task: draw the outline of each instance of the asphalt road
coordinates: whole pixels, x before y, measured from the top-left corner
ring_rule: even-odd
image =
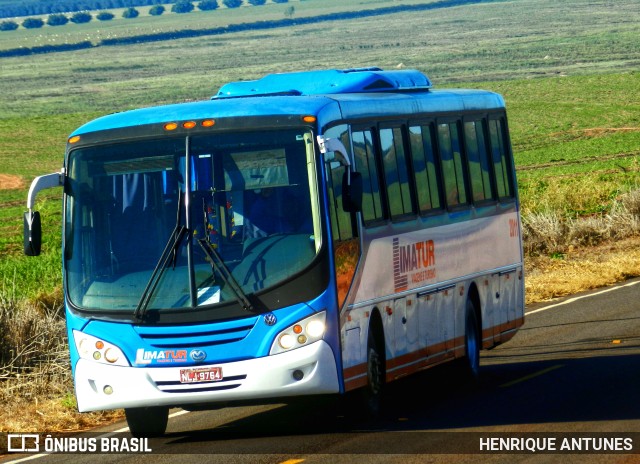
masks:
[[[467,462],[518,463],[523,462],[640,463],[640,454],[600,454],[591,448],[612,443],[623,450],[632,445],[634,453],[640,453],[640,280],[634,280],[615,287],[579,295],[551,304],[528,307],[525,325],[510,342],[482,354],[480,381],[474,384],[460,376],[455,366],[443,365],[389,385],[387,409],[381,418],[374,420],[362,418],[348,403],[357,401],[358,397],[348,397],[345,405],[328,399],[309,400],[299,404],[228,408],[198,412],[173,411],[166,436],[146,443],[153,453],[16,455],[0,460],[4,462],[22,458],[36,458],[36,462],[100,463],[197,462],[288,464],[306,463],[463,463]],[[90,437],[128,437],[122,430],[127,425],[121,422]],[[544,454],[545,447],[560,450],[565,438],[574,439],[571,454]],[[490,438],[509,440],[507,448]],[[506,453],[519,445],[528,449]]]

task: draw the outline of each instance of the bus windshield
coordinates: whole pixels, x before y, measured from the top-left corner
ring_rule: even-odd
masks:
[[[312,134],[306,129],[271,132],[249,132],[156,139],[78,148],[70,153],[67,165],[68,179],[65,215],[65,277],[70,302],[79,309],[98,311],[139,311],[144,297],[144,310],[166,310],[203,307],[237,301],[240,295],[259,293],[279,284],[308,267],[320,250],[322,238]],[[207,248],[213,249],[222,262],[212,266]],[[234,288],[220,271],[220,264],[238,285]]]

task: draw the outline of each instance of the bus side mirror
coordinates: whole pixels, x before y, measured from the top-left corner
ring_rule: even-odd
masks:
[[[28,192],[27,205],[28,210],[24,215],[24,236],[23,241],[24,253],[28,256],[37,256],[41,253],[42,234],[41,221],[39,212],[33,211],[36,196],[41,190],[65,185],[65,170],[64,168],[59,172],[36,177],[32,182]]]
[[[362,202],[363,190],[362,175],[358,172],[345,172],[343,176],[342,189],[342,196],[343,210],[346,212],[360,212],[362,209]]]
[[[40,255],[41,250],[42,234],[41,221],[39,212],[33,212],[29,211],[24,214],[24,254],[28,256],[36,256]]]

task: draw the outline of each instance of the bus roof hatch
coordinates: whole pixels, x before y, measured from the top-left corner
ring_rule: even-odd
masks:
[[[257,80],[234,82],[223,85],[218,92],[212,99],[257,96],[296,95],[315,95],[349,93],[356,93],[417,90],[427,90],[433,87],[428,77],[418,70],[399,70],[387,71],[375,68],[360,68],[340,70],[325,70],[304,72],[282,73],[267,75]]]

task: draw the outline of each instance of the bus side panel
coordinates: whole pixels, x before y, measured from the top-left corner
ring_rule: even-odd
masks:
[[[521,265],[519,237],[508,237],[509,218],[518,218],[515,210],[507,213],[457,222],[431,228],[426,225],[406,233],[373,237],[369,244],[364,246],[362,262],[358,271],[360,278],[355,280],[351,291],[356,293],[352,305],[356,307],[383,300],[394,299],[401,296],[449,286],[474,276],[509,271]]]
[[[363,255],[348,299],[348,305],[343,314],[343,332],[358,329],[360,346],[356,349],[354,332],[343,338],[343,358],[345,365],[345,390],[363,385],[366,380],[366,361],[369,320],[373,311],[379,311],[383,321],[387,362],[387,379],[391,380],[417,370],[464,354],[464,313],[469,290],[472,284],[477,288],[480,304],[484,348],[505,341],[522,322],[522,261],[519,236],[510,234],[510,224],[519,219],[514,205],[505,212],[429,228],[426,224],[417,224],[416,230],[395,235],[389,234],[392,226],[383,228],[369,240],[364,236]]]

